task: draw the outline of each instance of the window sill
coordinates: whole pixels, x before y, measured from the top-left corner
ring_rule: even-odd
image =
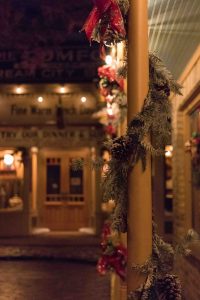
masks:
[[[7,207],[9,208],[0,208],[0,213],[8,213],[15,212],[19,212],[23,211],[23,208],[21,207],[17,208],[13,208]]]

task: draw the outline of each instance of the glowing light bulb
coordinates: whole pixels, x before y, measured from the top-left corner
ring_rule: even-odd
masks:
[[[165,148],[165,156],[168,157],[172,157],[173,147],[172,145],[167,145]]]
[[[166,151],[165,154],[166,157],[171,157],[172,155],[173,154],[169,151]]]
[[[82,98],[80,99],[82,103],[85,103],[87,100],[87,98],[83,96],[84,97],[80,97]]]
[[[65,93],[66,89],[65,91],[65,87],[60,87],[60,93]]]
[[[43,99],[44,100],[42,96],[39,96],[37,99],[37,101],[41,103],[42,101],[43,103]]]
[[[17,94],[21,94],[23,90],[22,87],[18,87],[17,86],[16,91]]]
[[[9,154],[5,154],[4,157],[3,161],[4,159],[4,164],[8,166],[11,166],[13,164],[14,160],[14,159],[13,155]]]
[[[113,60],[111,55],[107,55],[105,59],[106,64],[108,65],[112,65]]]

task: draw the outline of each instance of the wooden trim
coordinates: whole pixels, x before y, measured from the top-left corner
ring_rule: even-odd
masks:
[[[200,259],[199,255],[192,254],[192,255],[187,256],[186,259],[193,267],[199,271],[200,269]]]
[[[78,202],[65,202],[67,203],[63,202],[58,202],[54,201],[56,202],[45,202],[45,206],[84,206],[85,204],[86,203]]]
[[[186,106],[183,112],[183,114],[189,117],[194,111],[195,110],[196,110],[198,106],[199,108],[200,100],[200,93],[195,97],[197,98],[193,98],[193,99],[189,104],[188,102],[187,108]]]
[[[8,213],[19,212],[23,212],[23,208],[13,208],[7,207],[9,208],[0,208],[0,214],[3,213]]]
[[[192,103],[195,98],[200,94],[200,79],[198,82],[191,91],[184,99],[183,104],[182,102],[179,108],[179,111],[183,111],[187,109]],[[192,108],[195,109],[195,108],[196,107]]]
[[[184,103],[179,107],[179,111],[183,114],[184,136],[183,134],[184,143],[185,142],[190,139],[191,135],[190,128],[190,114],[199,106],[200,102],[200,81],[199,81],[192,90],[190,94],[186,97]],[[191,171],[192,173],[191,166],[191,159],[189,153],[185,153],[184,158],[184,162],[185,176],[184,180],[185,186],[185,191],[186,219],[185,226],[186,230],[190,229],[192,226],[192,216],[193,212],[192,203],[192,185],[191,176],[192,178]]]
[[[48,201],[47,203],[47,200],[44,204],[46,205],[44,206],[60,206],[64,204],[60,201]]]
[[[200,57],[200,46],[198,46],[196,50],[188,63],[186,67],[179,78],[179,82],[183,83],[189,75],[189,74],[192,70],[194,66],[197,62]]]

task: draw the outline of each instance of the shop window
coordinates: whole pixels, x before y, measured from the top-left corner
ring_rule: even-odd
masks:
[[[191,165],[191,169],[192,195],[192,219],[193,227],[199,234],[200,232],[200,107],[198,107],[190,116],[190,124],[191,134],[190,143]]]
[[[23,207],[23,201],[22,197],[23,187],[22,185],[24,173],[24,169],[22,157],[22,152],[15,149],[7,149],[5,150],[0,150],[0,211],[9,210],[21,210]]]
[[[165,212],[168,213],[172,213],[173,211],[173,187],[172,174],[172,162],[173,148],[171,145],[167,145],[165,148],[165,200],[164,204]]]
[[[171,221],[165,221],[164,226],[165,234],[173,234],[173,222]]]
[[[172,145],[167,145],[165,148],[165,179],[164,183],[165,185],[164,204],[165,221],[164,222],[164,234],[168,235],[168,237],[173,234],[173,188],[172,171],[173,173],[172,163],[173,149]]]
[[[79,166],[79,167],[75,169],[73,161],[80,160],[76,157],[71,157],[63,155],[59,157],[48,157],[46,160],[46,201],[50,203],[51,202],[57,202],[62,203],[71,202],[69,203],[78,202],[84,202],[84,172],[83,167]],[[84,158],[81,158],[82,163]]]
[[[173,212],[173,197],[170,195],[169,195],[165,197],[165,211],[167,212],[171,212],[169,213]]]
[[[59,194],[60,192],[60,165],[47,165],[47,194]]]

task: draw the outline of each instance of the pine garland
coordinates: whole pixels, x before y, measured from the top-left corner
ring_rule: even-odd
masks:
[[[116,207],[113,218],[113,229],[122,232],[126,232],[127,228],[127,200],[128,196],[127,192],[128,188],[128,175],[137,162],[141,160],[143,171],[146,167],[146,159],[148,152],[152,155],[159,155],[164,153],[164,148],[168,141],[171,134],[171,104],[169,100],[170,92],[174,92],[176,94],[180,94],[181,86],[175,81],[170,73],[159,58],[153,54],[149,54],[149,90],[142,109],[133,119],[130,123],[124,136],[118,137],[107,142],[106,145],[111,154],[112,158],[108,163],[108,171],[105,175],[103,182],[103,197],[104,201],[114,200],[116,204]],[[153,136],[153,143],[150,141],[149,136]]]
[[[135,291],[129,293],[128,298],[130,300],[182,300],[181,283],[176,275],[172,274],[174,267],[174,263],[177,257],[181,255],[188,255],[190,252],[189,247],[190,243],[198,240],[199,238],[197,234],[193,230],[189,230],[185,238],[174,248],[169,244],[163,241],[157,234],[155,225],[153,222],[153,250],[152,255],[149,259],[144,265],[138,266],[134,266],[133,269],[147,275],[147,279],[144,285]]]
[[[164,153],[165,146],[168,142],[171,134],[171,104],[169,100],[170,93],[181,94],[181,86],[176,82],[171,74],[160,59],[155,54],[149,54],[149,90],[142,109],[132,120],[129,124],[125,135],[116,138],[107,142],[106,145],[111,154],[111,159],[108,163],[108,168],[103,180],[103,197],[104,201],[114,200],[116,205],[113,217],[112,229],[122,232],[127,232],[127,215],[128,193],[128,176],[136,164],[141,161],[143,170],[145,170],[147,161],[147,154],[159,155]],[[180,283],[177,277],[172,273],[176,256],[182,254],[186,255],[190,252],[187,247],[190,241],[196,237],[191,230],[183,242],[174,248],[169,244],[164,242],[158,235],[155,226],[153,222],[153,242],[152,255],[144,265],[134,266],[134,269],[145,274],[147,278],[145,284],[141,286],[138,290],[132,292],[128,295],[128,299],[133,300],[182,300]],[[121,37],[111,30],[109,33],[109,25],[103,42],[107,44],[114,44],[122,39]],[[117,0],[124,19],[124,24],[128,8],[128,0]],[[124,77],[127,75],[127,56],[126,54],[124,60],[118,69],[118,75]],[[128,43],[126,37],[124,42]]]

